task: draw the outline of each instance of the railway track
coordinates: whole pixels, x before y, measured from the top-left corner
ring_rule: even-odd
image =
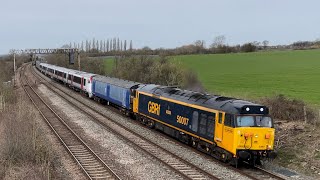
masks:
[[[156,159],[180,175],[185,179],[193,179],[197,180],[204,179],[219,179],[219,178],[203,170],[165,149],[159,146],[151,141],[131,130],[125,127],[119,123],[113,120],[96,110],[92,107],[70,96],[60,89],[42,77],[35,74],[31,71],[38,79],[42,79],[43,84],[53,91],[66,101],[86,114],[90,117],[96,122],[101,125],[108,130],[125,140],[129,142],[136,147],[140,149],[147,154]],[[106,119],[110,121],[107,124],[104,120]],[[47,82],[43,82],[43,80]]]
[[[133,143],[139,147],[139,148],[143,148],[147,153],[170,166],[172,168],[181,167],[181,170],[188,170],[185,172],[193,172],[188,168],[193,165],[186,161],[157,145],[151,142],[142,136],[141,138],[143,141]],[[42,78],[41,79],[48,83],[44,83],[47,87],[57,93],[61,97],[66,100],[70,103],[77,106],[78,108],[86,113],[94,119],[101,125],[106,126],[97,116],[101,116],[107,119],[112,121],[122,128],[126,130],[139,137],[139,135],[131,130],[116,122],[115,122],[110,118],[95,109],[89,105],[85,104],[77,99],[73,97],[71,97],[59,87],[49,82],[41,76],[34,74],[36,72],[32,71],[32,72],[38,79]],[[220,161],[216,160],[211,157],[207,156],[209,160],[213,161],[233,170],[238,172],[243,175],[251,179],[284,179],[284,178],[258,167],[253,169],[237,169],[220,162]],[[169,161],[160,157],[162,156],[157,149],[160,149],[165,152],[169,154],[173,157],[177,157],[178,159],[173,161]],[[189,167],[178,163],[173,163],[178,161],[176,161],[180,159],[185,163],[190,164]],[[178,145],[195,150],[194,149],[180,142],[176,142]],[[85,108],[91,110],[92,112],[83,111]],[[203,174],[211,175],[204,170]],[[205,154],[197,151],[196,153],[203,155]],[[183,177],[189,177],[186,173]],[[212,177],[209,179],[217,179],[216,177]],[[75,104],[80,104],[81,108]],[[168,139],[165,135],[161,135],[167,139]],[[134,139],[129,140],[130,142],[134,141]],[[117,132],[114,133],[118,134]],[[198,169],[200,168],[195,168]]]
[[[73,158],[80,167],[88,179],[120,179],[100,158],[97,154],[90,149],[86,144],[66,123],[48,104],[44,101],[34,89],[32,84],[28,80],[25,73],[25,65],[21,71],[24,72],[22,75],[23,78],[20,78],[21,83],[23,88],[27,95],[38,110],[47,123],[54,133],[58,138],[67,151]]]
[[[270,179],[281,180],[285,180],[285,178],[281,177],[280,176],[275,174],[260,167],[255,166],[255,167],[251,168],[253,167],[238,169],[238,170],[242,172],[243,174],[243,172],[253,177],[253,178],[258,180],[263,179],[268,179],[272,180]]]

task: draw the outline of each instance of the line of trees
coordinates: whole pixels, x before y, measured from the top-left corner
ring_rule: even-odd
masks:
[[[225,36],[221,35],[222,36],[216,36],[211,44],[207,47],[204,40],[198,40],[191,44],[187,45],[183,45],[183,46],[170,49],[160,48],[154,50],[148,47],[142,47],[144,48],[134,50],[131,54],[135,54],[162,55],[168,55],[170,56],[175,55],[198,54],[218,54],[228,53],[251,52],[259,51],[278,50],[289,50],[312,49],[320,49],[320,39],[313,41],[300,41],[287,45],[282,45],[270,46],[268,39],[261,42],[256,41],[245,43],[241,45],[240,44],[236,45],[227,45]]]
[[[110,52],[110,53],[114,52],[131,51],[133,50],[133,45],[132,40],[129,41],[125,40],[121,40],[118,38],[113,38],[105,40],[97,40],[94,38],[91,40],[82,41],[81,43],[71,43],[71,41],[68,45],[64,45],[63,48],[76,48],[80,49],[80,51],[87,53],[106,53]]]
[[[205,40],[196,40],[194,43],[170,49],[166,48],[162,48],[152,49],[147,46],[137,49],[133,49],[132,40],[129,41],[125,40],[121,40],[118,38],[113,38],[105,40],[97,40],[94,38],[91,40],[82,41],[81,43],[75,43],[63,46],[69,48],[76,48],[80,49],[83,53],[90,53],[90,56],[101,56],[110,55],[110,56],[119,55],[170,55],[201,54],[218,54],[229,53],[250,52],[270,50],[290,50],[309,49],[313,49],[320,48],[320,39],[313,41],[299,41],[288,45],[284,45],[270,46],[268,39],[261,42],[255,41],[242,44],[232,45],[228,45],[226,42],[226,37],[222,35],[215,37],[212,43],[207,46]]]

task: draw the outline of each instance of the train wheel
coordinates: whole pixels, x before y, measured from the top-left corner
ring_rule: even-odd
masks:
[[[205,149],[207,154],[210,154],[211,152],[211,151],[210,147],[206,147]]]
[[[197,148],[198,144],[198,143],[195,138],[192,137],[191,140],[191,145],[193,148]]]
[[[149,120],[147,124],[148,127],[152,129],[155,127],[155,122],[153,120]]]

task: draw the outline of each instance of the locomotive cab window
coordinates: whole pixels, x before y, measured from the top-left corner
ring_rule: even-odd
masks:
[[[234,115],[232,114],[225,114],[225,119],[224,124],[225,126],[234,127]]]
[[[273,127],[272,119],[270,117],[266,116],[261,116],[257,115],[259,116],[237,116],[237,127]]]
[[[219,113],[219,119],[218,121],[221,125],[222,123],[222,118],[223,114],[221,113]]]
[[[259,127],[273,127],[272,123],[272,119],[270,117],[266,116],[256,116],[256,125]]]

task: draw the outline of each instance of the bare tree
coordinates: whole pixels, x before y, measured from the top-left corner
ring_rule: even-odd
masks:
[[[205,49],[205,41],[203,40],[196,40],[198,41],[194,41],[196,42],[194,43],[197,53],[203,53]]]
[[[131,52],[133,48],[132,41],[133,40],[130,40],[130,43],[129,48]]]
[[[107,39],[106,47],[106,51],[109,52],[109,39]]]
[[[104,41],[100,40],[100,51],[103,52],[103,42]]]
[[[224,35],[218,35],[220,36],[216,36],[213,41],[213,43],[209,46],[212,48],[217,48],[225,45],[225,43],[226,39]]]
[[[127,41],[125,39],[124,44],[124,51],[126,51]]]
[[[265,40],[262,42],[264,49],[266,49],[269,43],[269,41],[267,40]]]
[[[114,50],[117,51],[117,38],[114,38]]]
[[[120,41],[118,37],[117,40],[117,51],[120,51]]]
[[[99,51],[99,41],[97,39],[96,44],[96,50]]]
[[[95,41],[96,43],[95,38],[93,38],[92,43],[92,49],[95,49]]]

